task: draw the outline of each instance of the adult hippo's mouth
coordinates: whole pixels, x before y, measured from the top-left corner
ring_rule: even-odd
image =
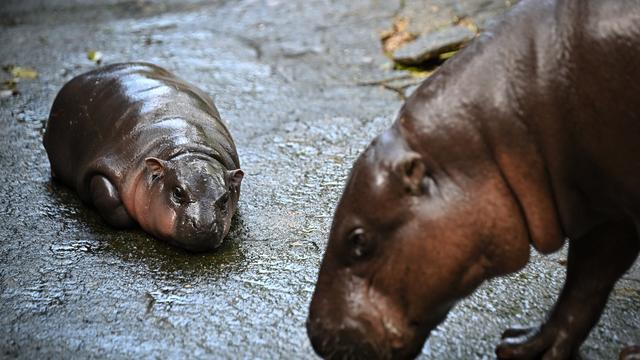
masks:
[[[446,314],[425,325],[416,321],[410,321],[401,327],[385,318],[379,318],[377,326],[370,322],[363,322],[351,319],[344,319],[342,324],[333,327],[329,326],[318,317],[311,314],[306,325],[310,340],[313,348],[317,354],[326,359],[412,359],[419,355],[425,342],[434,328],[446,319]],[[378,339],[374,337],[379,331],[371,329],[374,325],[381,329],[384,335]]]
[[[433,329],[445,319],[450,307],[444,309],[432,318],[422,322],[412,318],[397,305],[395,301],[379,292],[365,280],[352,275],[340,283],[340,287],[350,289],[343,294],[347,295],[344,301],[338,301],[339,296],[315,294],[306,325],[311,343],[317,354],[324,358],[331,359],[407,359],[416,357],[420,352],[424,343]]]

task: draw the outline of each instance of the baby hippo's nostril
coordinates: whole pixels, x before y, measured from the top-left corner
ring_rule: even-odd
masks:
[[[213,221],[209,228],[209,231],[214,234],[217,234],[219,228],[218,223],[217,221]]]

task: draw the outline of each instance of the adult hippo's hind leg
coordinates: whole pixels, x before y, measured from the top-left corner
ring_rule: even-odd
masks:
[[[606,223],[599,226],[583,237],[570,241],[566,280],[562,291],[547,321],[538,328],[528,329],[509,329],[504,332],[502,341],[496,350],[497,358],[502,359],[570,359],[579,357],[578,349],[598,320],[606,304],[609,294],[617,280],[627,271],[637,257],[640,246],[635,226],[631,223]]]
[[[129,215],[121,202],[118,190],[114,186],[109,179],[101,175],[96,175],[92,177],[90,185],[90,191],[92,202],[103,219],[110,225],[117,228],[127,228],[135,226],[135,222]]]

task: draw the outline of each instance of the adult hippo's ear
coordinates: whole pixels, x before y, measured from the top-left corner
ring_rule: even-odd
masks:
[[[144,159],[145,165],[147,170],[150,175],[151,181],[163,176],[165,167],[165,161],[154,157],[148,157]]]
[[[234,170],[227,171],[227,178],[228,182],[231,186],[238,189],[244,176],[244,172],[240,169],[236,169]]]
[[[426,167],[420,154],[411,151],[404,154],[395,164],[395,171],[399,176],[403,184],[405,191],[413,195],[419,195],[424,192],[423,185],[423,180],[426,174]]]

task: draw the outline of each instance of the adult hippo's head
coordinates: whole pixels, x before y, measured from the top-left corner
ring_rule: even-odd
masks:
[[[144,204],[144,214],[140,214],[139,220],[142,227],[147,231],[179,247],[196,252],[212,250],[220,246],[230,227],[232,217],[236,211],[243,171],[239,169],[229,170],[218,161],[210,157],[198,154],[184,154],[166,161],[152,157],[146,158],[143,184],[144,190],[139,192],[143,198],[139,203]]]
[[[416,151],[410,147],[402,130],[395,126],[376,138],[355,163],[335,214],[325,255],[322,263],[307,322],[308,335],[316,352],[325,358],[410,358],[418,355],[431,330],[444,320],[448,312],[457,301],[474,290],[484,279],[521,268],[528,259],[529,246],[522,220],[518,215],[518,206],[500,174],[489,162],[478,161],[474,169],[464,172],[455,164],[445,167],[422,150]]]

